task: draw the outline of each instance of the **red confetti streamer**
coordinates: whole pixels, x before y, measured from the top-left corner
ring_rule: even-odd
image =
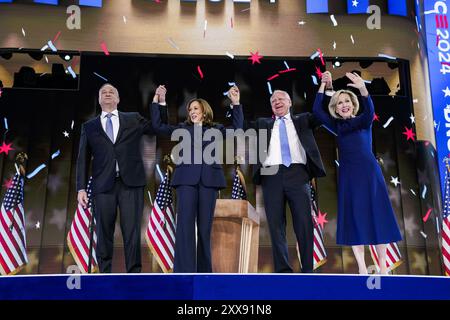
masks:
[[[320,53],[319,54],[321,61],[322,65],[325,66],[325,62],[324,61],[322,52],[320,48],[319,48],[316,50]]]
[[[105,43],[103,41],[101,44],[101,47],[103,51],[105,54],[105,55],[109,56],[110,54]]]
[[[59,37],[61,33],[61,31],[58,31],[58,32],[54,38],[52,42],[55,43]]]
[[[432,211],[432,210],[433,209],[429,208],[425,216],[424,218],[423,216],[423,222],[426,222],[428,219]]]
[[[280,74],[289,72],[296,71],[296,68],[290,68],[288,69],[287,69],[279,71]]]
[[[280,74],[274,74],[274,75],[268,78],[267,81],[273,80],[274,79],[280,76],[278,75]]]
[[[202,71],[200,67],[201,66],[197,66],[197,69],[199,74],[201,78],[202,80],[204,76]]]

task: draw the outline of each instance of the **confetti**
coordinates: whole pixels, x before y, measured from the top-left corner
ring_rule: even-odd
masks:
[[[250,52],[250,54],[251,56],[247,59],[252,61],[252,65],[256,64],[254,63],[259,63],[260,65],[260,59],[264,58],[263,57],[262,55],[259,55],[259,51],[256,51],[256,53]]]
[[[50,49],[54,52],[58,51],[57,50],[55,46],[54,45],[50,39],[47,44],[49,45],[47,46],[51,48]]]
[[[57,41],[61,33],[61,31],[57,31],[59,32],[57,33],[52,41],[55,42]]]
[[[41,51],[44,51],[48,49],[48,45],[44,45],[41,49]]]
[[[299,26],[300,25],[302,25],[306,24],[306,22],[302,20],[300,21],[298,21]]]
[[[411,193],[415,196],[416,196],[416,194],[414,190],[410,189]]]
[[[74,72],[71,66],[70,65],[67,69],[70,74],[71,74],[74,79],[77,77],[76,73]]]
[[[228,82],[228,85],[230,86],[234,86],[237,84],[234,82]]]
[[[418,99],[413,99],[413,103],[418,103]]]
[[[280,74],[276,74],[272,76],[267,79],[269,81],[270,81],[280,76],[278,75]]]
[[[318,56],[319,56],[320,53],[317,51],[312,55],[311,54],[310,59],[313,60]]]
[[[395,179],[392,175],[391,177],[391,181],[389,182],[395,185],[396,188],[399,183],[400,185],[399,179],[398,181],[398,177],[395,177]]]
[[[179,48],[171,38],[169,38],[167,39],[170,44],[175,48],[178,50],[179,50]]]
[[[48,64],[49,62],[48,58],[49,57],[45,56],[46,63]]]
[[[153,203],[150,191],[147,191],[148,193],[149,200],[151,205],[153,205]]]
[[[53,159],[59,156],[60,154],[60,150],[58,150],[51,155],[51,159]]]
[[[335,15],[330,15],[330,18],[333,23],[333,25],[335,28],[338,24],[334,16]]]
[[[426,194],[427,190],[427,186],[425,184],[421,195],[422,199],[425,199]]]
[[[37,167],[34,171],[27,175],[27,178],[30,179],[32,178],[43,169],[47,166],[45,164],[41,164],[41,165]]]
[[[69,138],[69,133],[66,131],[63,132],[64,137]]]
[[[427,236],[423,231],[420,231],[420,233],[426,240]]]
[[[353,45],[355,42],[353,36],[353,35],[350,36],[352,43]]]
[[[25,38],[26,35],[25,31],[22,26],[22,33]]]
[[[338,160],[335,160],[336,165],[339,167],[339,163]]]
[[[207,25],[207,20],[205,20],[204,25],[204,30],[203,37],[204,39],[206,35]]]
[[[328,131],[335,136],[337,136],[337,134],[332,130],[328,127],[326,125],[322,124],[322,128],[323,127]]]
[[[127,21],[127,20],[125,16],[123,16],[123,20],[126,25]]]
[[[197,70],[199,74],[201,79],[203,79],[204,76],[202,71],[200,67],[201,66],[197,66]]]
[[[383,128],[387,128],[392,121],[393,119],[394,121],[394,117],[391,116],[383,126]]]
[[[296,71],[296,68],[290,68],[288,69],[279,71],[280,75],[281,74],[289,72]]]
[[[267,82],[269,94],[270,92],[271,96],[273,92],[272,91],[271,85],[270,82]]]
[[[426,222],[428,219],[432,211],[432,210],[430,207],[427,211],[426,215],[423,217],[423,222]]]
[[[71,130],[73,130],[74,125],[74,121],[72,120],[71,126]]]
[[[336,48],[336,43],[334,40],[333,45],[333,50],[337,49]]]
[[[6,116],[4,119],[4,125],[6,130],[10,130],[8,128],[8,122]]]
[[[318,83],[317,79],[315,75],[312,75],[312,79],[314,84],[317,85],[318,85]]]
[[[325,62],[324,61],[322,52],[320,48],[317,49],[317,50],[319,53],[319,55],[322,65],[325,66]]]
[[[38,229],[40,229],[40,223],[38,220],[36,224],[35,223],[35,228]]]
[[[384,54],[378,54],[379,57],[383,57],[388,59],[395,60],[398,58]]]
[[[164,179],[164,175],[163,175],[159,165],[157,164],[156,163],[156,168],[162,182]]]
[[[17,163],[14,163],[16,171],[16,173],[20,175],[20,171],[18,165],[17,167]]]
[[[105,55],[109,56],[110,54],[104,41],[103,43],[102,41],[101,46],[102,49],[105,54]]]
[[[226,54],[226,55],[232,59],[234,59],[234,55],[227,51]]]
[[[94,74],[102,79],[107,82],[109,82],[107,81],[109,80],[95,72],[93,72]]]
[[[284,61],[284,63],[286,67],[286,69],[290,69],[290,68],[286,61]]]

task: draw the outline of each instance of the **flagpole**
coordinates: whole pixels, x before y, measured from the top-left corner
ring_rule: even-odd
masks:
[[[26,160],[28,160],[27,154],[25,152],[21,152],[16,156],[16,160],[15,167],[17,172],[22,179],[24,177],[26,172],[25,173],[24,165]],[[10,231],[12,232],[14,228],[14,224],[16,212],[16,210],[13,210],[13,215],[11,220]],[[19,164],[17,167],[17,163]]]

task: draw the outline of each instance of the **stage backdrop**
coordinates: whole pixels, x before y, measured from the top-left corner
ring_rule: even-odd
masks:
[[[270,58],[259,64],[254,64],[245,57],[228,58],[200,56],[105,55],[85,52],[79,61],[79,90],[33,89],[14,88],[4,89],[0,104],[0,117],[9,130],[3,126],[4,143],[12,143],[13,150],[0,154],[0,169],[3,184],[15,173],[14,158],[19,151],[27,152],[29,159],[26,168],[28,174],[44,163],[46,167],[25,181],[25,212],[29,263],[22,273],[62,273],[75,262],[70,255],[65,241],[76,207],[75,170],[81,124],[99,113],[98,88],[108,80],[119,89],[121,101],[119,107],[120,111],[137,111],[149,118],[148,106],[159,83],[166,85],[168,92],[168,116],[171,123],[184,122],[186,101],[194,97],[204,97],[213,107],[216,121],[227,124],[226,109],[229,102],[223,94],[229,87],[228,82],[234,82],[239,86],[246,119],[272,115],[269,102],[270,90],[283,89],[292,94],[294,112],[310,111],[317,88],[315,81],[317,68],[331,70],[336,80],[335,89],[346,85],[342,78],[345,71],[360,70],[363,78],[373,82],[368,86],[372,92],[378,118],[373,127],[374,152],[380,159],[390,195],[404,239],[399,245],[404,262],[394,272],[401,274],[441,274],[434,215],[439,211],[435,207],[429,220],[423,223],[422,218],[433,203],[432,185],[428,182],[419,183],[420,174],[417,170],[415,142],[403,133],[414,129],[408,61],[398,60],[395,64],[383,59],[370,64],[367,59],[349,59],[341,61],[341,67],[333,67],[334,60],[329,60],[323,67],[319,54],[313,61],[309,57],[285,59]],[[329,261],[320,268],[318,272],[357,273],[357,267],[350,249],[335,246],[337,162],[335,137],[322,127],[317,132],[316,136],[328,175],[317,181],[319,207],[328,221],[324,227],[324,239]],[[270,242],[260,190],[250,183],[251,167],[243,165],[243,169],[248,185],[249,200],[261,216],[259,272],[272,272],[272,262]],[[148,181],[147,188],[154,197],[159,181],[154,168],[175,143],[166,138],[145,137],[142,144],[145,167]],[[114,272],[124,271],[123,245],[118,225],[115,240]],[[143,239],[143,272],[160,272]],[[295,249],[295,241],[288,212],[288,236],[292,263],[298,272],[299,267]],[[229,187],[221,192],[221,198],[230,198],[233,166],[224,166]],[[147,198],[142,224],[142,238],[148,219],[150,206]],[[395,186],[389,181],[397,176],[401,184]],[[52,160],[50,156],[59,150],[59,155]]]

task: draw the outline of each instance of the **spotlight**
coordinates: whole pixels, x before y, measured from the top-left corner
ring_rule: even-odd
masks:
[[[336,60],[333,64],[334,67],[337,68],[341,67],[342,65],[340,61]]]

